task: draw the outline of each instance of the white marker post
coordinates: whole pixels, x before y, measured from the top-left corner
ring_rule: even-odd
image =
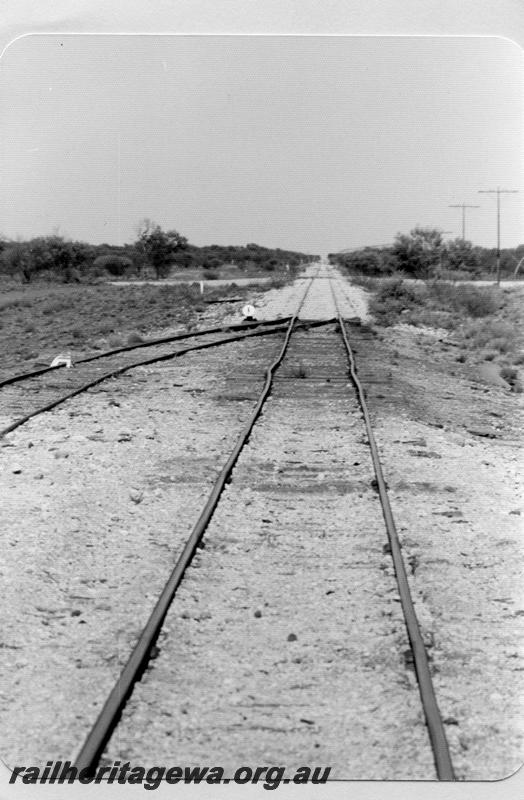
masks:
[[[67,353],[65,354],[60,354],[55,357],[51,363],[51,367],[61,366],[59,365],[65,364],[66,368],[71,368],[72,364],[71,353]]]
[[[204,290],[204,283],[201,279],[201,281],[199,281],[200,289],[200,293],[203,294]]]

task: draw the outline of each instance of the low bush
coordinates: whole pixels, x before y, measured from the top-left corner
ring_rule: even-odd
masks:
[[[421,300],[421,291],[415,286],[408,284],[401,279],[393,279],[382,282],[375,295],[371,300],[369,306],[371,312],[380,324],[387,325],[395,324],[403,312],[407,311],[411,308],[420,304]]]
[[[220,278],[220,275],[219,271],[214,268],[206,268],[205,270],[204,268],[202,275],[203,275],[203,279],[208,280],[215,280]]]
[[[467,271],[447,269],[444,268],[439,271],[438,279],[453,282],[467,280],[471,280],[471,275]]]
[[[265,271],[271,272],[275,271],[276,268],[278,264],[277,260],[271,259],[261,263],[261,268]]]
[[[285,277],[281,277],[273,276],[269,282],[269,285],[271,289],[279,289],[284,287],[287,283],[288,282]]]
[[[367,276],[355,275],[351,275],[350,281],[354,284],[360,286],[365,289],[373,291],[380,285],[379,281],[375,278]]]
[[[478,319],[466,325],[461,332],[464,342],[469,348],[476,349],[485,350],[484,357],[488,360],[495,360],[502,355],[511,354],[515,349],[517,342],[517,335],[514,326],[506,321],[497,319],[492,320]]]
[[[70,304],[69,300],[60,298],[53,299],[55,300],[50,300],[43,305],[40,310],[42,314],[46,316],[53,315],[61,311],[69,308]]]
[[[430,297],[451,310],[462,312],[471,317],[482,317],[495,314],[502,305],[501,291],[491,287],[477,287],[470,284],[461,284],[455,285],[445,282],[430,283]]]
[[[473,340],[477,346],[488,347],[493,340],[513,342],[515,339],[515,331],[513,326],[508,322],[501,320],[492,320],[488,321],[480,320],[476,320],[471,322],[465,327],[463,332],[464,338]]]
[[[400,278],[394,278],[384,281],[380,286],[377,293],[377,298],[383,301],[398,300],[405,302],[413,302],[418,300],[418,295],[416,286],[409,284]]]
[[[400,278],[380,282],[370,303],[370,310],[380,324],[393,325],[401,319],[412,324],[452,329],[462,322],[494,315],[500,310],[504,303],[504,299],[500,290],[492,287],[477,287],[467,284],[453,284],[446,282],[435,282],[410,284]]]
[[[441,328],[452,332],[456,343],[465,351],[477,352],[477,356],[487,361],[517,365],[524,363],[520,334],[522,314],[521,309],[521,295],[492,286],[486,287],[437,281],[410,283],[400,280],[387,280],[379,283],[368,307],[378,323],[387,327],[400,322],[437,329]]]
[[[500,291],[495,289],[486,287],[476,287],[464,284],[457,286],[456,302],[458,307],[473,317],[483,317],[495,314],[501,306]]]
[[[124,256],[113,254],[108,254],[97,257],[94,261],[92,268],[96,276],[104,272],[105,272],[114,277],[121,277],[133,271],[134,267],[133,261],[129,258]]]
[[[448,330],[456,327],[456,319],[455,315],[449,312],[432,308],[424,305],[420,305],[412,309],[407,317],[407,321],[411,324],[419,326]]]

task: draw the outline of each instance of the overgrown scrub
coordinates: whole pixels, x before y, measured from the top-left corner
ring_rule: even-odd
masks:
[[[278,289],[282,288],[290,282],[291,282],[288,278],[286,281],[286,277],[283,275],[279,276],[272,277],[269,283],[270,288],[274,289]]]
[[[445,310],[452,310],[473,317],[483,317],[495,314],[499,309],[503,301],[500,290],[489,287],[478,287],[468,284],[453,284],[442,282],[434,282],[428,288],[428,300],[442,305]]]
[[[133,270],[133,261],[129,258],[124,256],[111,254],[99,256],[93,261],[92,271],[92,275],[102,275],[106,273],[113,277],[121,277],[125,275],[129,275]]]
[[[401,320],[412,324],[454,328],[461,321],[466,321],[471,318],[481,318],[496,314],[503,305],[503,297],[500,290],[490,287],[477,287],[467,284],[456,285],[444,282],[435,282],[410,284],[400,278],[382,282],[376,289],[376,293],[370,303],[370,310],[380,324],[391,325]]]
[[[425,283],[409,284],[400,279],[381,283],[370,303],[370,310],[379,324],[387,326],[403,321],[412,325],[446,329],[453,332],[453,338],[463,351],[456,356],[458,361],[467,361],[470,353],[484,360],[497,362],[501,367],[509,369],[508,375],[512,375],[513,366],[522,364],[524,360],[522,343],[522,295],[514,290],[506,292],[496,287],[480,287],[469,284],[453,284],[435,281]]]
[[[407,234],[398,232],[393,243],[388,245],[372,245],[357,249],[345,250],[329,254],[330,263],[337,265],[346,271],[349,275],[386,276],[401,273],[409,277],[421,279],[442,278],[451,280],[462,279],[469,280],[484,277],[489,280],[494,280],[497,250],[476,246],[470,241],[460,238],[444,241],[441,229],[416,226]],[[515,248],[503,249],[500,253],[500,263],[502,278],[514,278],[524,258],[524,243]]]
[[[373,291],[376,290],[380,283],[378,279],[372,277],[360,275],[351,275],[351,283],[360,286],[365,289]]]
[[[463,340],[471,347],[481,349],[486,348],[488,353],[507,354],[513,351],[515,347],[517,338],[516,332],[514,326],[510,323],[503,320],[494,319],[492,320],[476,320],[464,326],[462,333]],[[493,358],[489,358],[486,360],[493,360]]]
[[[219,270],[215,268],[207,268],[202,271],[202,276],[204,280],[218,280],[221,276]]]
[[[399,320],[403,313],[421,304],[421,292],[419,287],[411,285],[400,279],[393,279],[382,282],[376,292],[369,305],[369,309],[379,324],[387,326],[394,324]]]

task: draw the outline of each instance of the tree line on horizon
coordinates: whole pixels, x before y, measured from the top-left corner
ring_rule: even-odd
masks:
[[[302,264],[319,259],[319,256],[278,248],[269,248],[253,243],[240,246],[234,245],[210,245],[200,247],[189,243],[187,239],[175,230],[164,231],[161,226],[146,218],[136,227],[137,238],[133,243],[120,246],[105,244],[95,245],[62,237],[56,233],[50,236],[43,236],[24,241],[13,241],[0,237],[0,272],[27,284],[36,278],[66,282],[77,282],[111,277],[166,278],[175,270],[196,269],[203,270],[206,278],[218,277],[220,268],[229,264],[247,273],[255,271],[273,272],[286,268],[294,273]]]
[[[398,233],[392,245],[388,246],[370,246],[350,251],[328,254],[330,263],[341,267],[350,274],[372,277],[381,277],[402,274],[408,277],[426,279],[439,277],[452,279],[475,278],[493,275],[496,267],[497,248],[486,248],[473,245],[470,241],[458,238],[444,242],[442,230],[417,226],[407,234]],[[500,256],[501,275],[507,278],[516,274],[524,274],[524,243],[514,248],[501,249]]]

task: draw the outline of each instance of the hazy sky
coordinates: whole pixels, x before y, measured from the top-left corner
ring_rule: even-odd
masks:
[[[502,247],[524,242],[523,51],[509,40],[493,38],[106,36],[28,36],[12,43],[0,62],[0,233],[11,238],[50,234],[57,227],[62,235],[96,243],[133,241],[138,220],[148,216],[166,228],[176,228],[194,244],[242,244],[249,242],[319,253],[370,244],[383,244],[420,223],[461,235],[461,211],[447,206],[463,202],[482,206],[467,212],[467,238],[487,247],[496,244],[496,196],[478,194],[478,189],[520,189],[520,194],[502,196]]]

